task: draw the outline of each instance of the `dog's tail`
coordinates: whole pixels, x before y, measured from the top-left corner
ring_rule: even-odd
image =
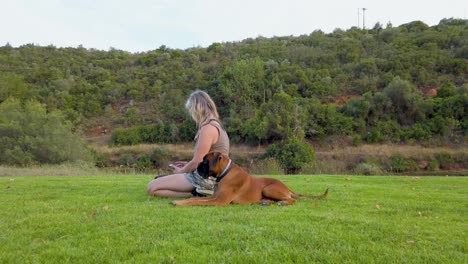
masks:
[[[313,196],[311,195],[305,195],[294,193],[293,193],[292,197],[295,198],[301,198],[318,199],[323,199],[327,197],[328,195],[329,190],[328,187],[322,195]]]

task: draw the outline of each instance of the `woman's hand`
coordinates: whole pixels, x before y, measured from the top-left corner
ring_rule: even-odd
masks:
[[[177,161],[173,163],[176,167],[181,168],[185,166],[188,162],[186,161]]]
[[[174,168],[173,173],[176,174],[180,174],[185,172],[181,169],[183,168]]]
[[[173,171],[175,174],[184,173],[183,169],[188,162],[186,161],[176,161],[176,162],[169,164],[169,167],[173,169]]]

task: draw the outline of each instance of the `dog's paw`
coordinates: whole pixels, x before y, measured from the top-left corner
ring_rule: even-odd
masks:
[[[271,203],[269,201],[263,200],[262,202],[261,200],[259,204],[262,206],[269,206]]]
[[[174,206],[177,206],[178,205],[178,201],[171,201],[170,204]]]
[[[285,206],[288,204],[284,201],[278,201],[276,204],[279,206]]]

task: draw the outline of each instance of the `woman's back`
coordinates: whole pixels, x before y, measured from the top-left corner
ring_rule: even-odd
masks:
[[[229,142],[229,138],[226,131],[224,129],[217,120],[210,120],[209,124],[214,126],[218,129],[219,133],[219,136],[217,142],[216,142],[211,146],[210,151],[211,152],[219,152],[227,156],[229,156],[229,149],[230,147]]]

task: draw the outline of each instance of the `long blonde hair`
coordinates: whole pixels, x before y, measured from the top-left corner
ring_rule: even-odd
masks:
[[[208,123],[212,115],[216,120],[219,120],[219,115],[215,103],[207,93],[201,90],[197,90],[192,92],[187,101],[185,106],[191,116],[196,123],[199,128]]]

